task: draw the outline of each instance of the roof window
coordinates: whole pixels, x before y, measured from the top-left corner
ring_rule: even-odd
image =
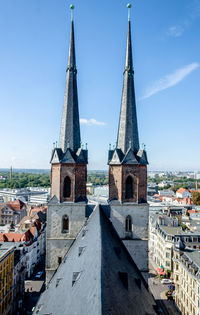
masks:
[[[74,286],[74,285],[79,279],[81,275],[81,272],[73,272],[72,279],[72,286]]]
[[[81,255],[85,249],[87,247],[79,247],[78,252],[78,256],[82,256]]]

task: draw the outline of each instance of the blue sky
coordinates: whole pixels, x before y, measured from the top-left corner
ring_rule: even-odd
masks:
[[[131,12],[134,66],[135,70],[135,84],[140,142],[146,144],[151,169],[182,170],[189,169],[200,170],[200,147],[199,143],[200,131],[200,42],[199,38],[200,28],[200,0],[170,0],[166,1],[154,0],[134,0]],[[70,1],[58,0],[0,0],[0,36],[1,40],[0,59],[1,69],[0,74],[0,101],[1,107],[0,141],[1,145],[0,168],[13,166],[15,168],[48,168],[53,142],[58,141],[63,102],[70,30]],[[106,169],[108,146],[116,142],[122,88],[127,28],[127,1],[108,1],[74,0],[75,32],[80,116],[82,120],[81,126],[82,142],[88,142],[89,158],[89,169]]]

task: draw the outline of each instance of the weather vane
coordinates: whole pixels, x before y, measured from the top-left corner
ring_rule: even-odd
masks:
[[[70,6],[71,12],[71,21],[73,21],[73,11],[75,7],[72,3]]]
[[[130,21],[130,10],[132,6],[129,2],[127,5],[128,11],[128,21]]]

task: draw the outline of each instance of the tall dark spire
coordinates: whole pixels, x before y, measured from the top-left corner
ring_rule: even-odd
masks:
[[[130,16],[129,15],[128,26],[127,45],[126,52],[126,56],[124,74],[123,88],[121,104],[121,108],[118,132],[117,144],[117,148],[122,150],[124,155],[130,147],[136,153],[139,149],[139,141],[137,119],[136,106],[134,86],[134,74],[132,56],[131,30]]]
[[[67,70],[66,85],[64,98],[64,102],[62,118],[60,134],[59,147],[65,152],[69,147],[73,151],[77,151],[80,147],[81,140],[80,135],[79,111],[78,106],[78,102],[77,81],[76,77],[77,73],[76,64],[75,51],[74,28],[73,16],[72,14],[71,27],[71,33],[69,49],[68,65]],[[72,5],[71,7],[72,11],[74,8]]]

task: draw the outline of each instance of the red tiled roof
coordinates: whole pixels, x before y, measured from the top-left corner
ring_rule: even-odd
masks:
[[[26,222],[24,221],[30,220],[31,222],[33,218],[29,216],[25,216],[25,218],[24,216],[18,224],[20,226]]]
[[[189,191],[188,190],[183,188],[179,188],[177,191],[177,193],[183,194],[185,191]]]
[[[0,241],[3,242],[16,242],[25,241],[25,237],[24,233],[0,233]]]
[[[8,204],[12,210],[21,210],[24,206],[25,204],[20,200],[15,200],[17,201],[12,201],[8,202]]]
[[[199,210],[191,209],[193,210],[188,210],[188,213],[200,213],[200,210]]]

